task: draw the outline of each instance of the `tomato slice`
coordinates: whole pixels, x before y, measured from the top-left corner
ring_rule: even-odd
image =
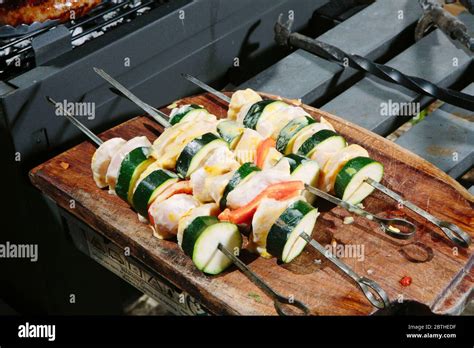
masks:
[[[285,200],[296,196],[300,194],[300,191],[304,189],[304,183],[301,181],[287,181],[289,182],[284,182],[273,184],[269,186],[245,206],[239,208],[234,210],[226,209],[218,216],[219,220],[225,221],[229,221],[236,224],[246,223],[250,223],[252,218],[260,203],[265,198],[269,198],[277,200]]]
[[[258,145],[256,152],[255,163],[259,168],[263,168],[264,162],[265,164],[265,159],[271,147],[276,147],[276,143],[274,139],[270,138],[268,138],[264,140]]]

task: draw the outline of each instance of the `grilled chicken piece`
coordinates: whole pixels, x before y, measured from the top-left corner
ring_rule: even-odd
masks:
[[[177,240],[180,247],[182,243],[184,231],[195,218],[201,216],[215,216],[219,211],[217,203],[208,203],[191,209],[185,214],[181,218],[179,221],[177,236]]]
[[[113,138],[104,142],[95,152],[92,158],[91,165],[91,169],[93,174],[93,178],[99,188],[103,188],[107,186],[106,175],[110,162],[112,158],[126,142],[123,138]]]
[[[13,26],[17,26],[21,24],[31,24],[35,22],[44,22],[49,19],[54,20],[59,20],[63,22],[79,18],[101,3],[101,0],[4,0],[0,2],[0,24],[4,24]]]
[[[178,225],[181,218],[191,209],[199,206],[201,204],[192,195],[186,194],[175,194],[169,198],[156,204],[152,204],[149,209],[149,215],[154,237],[161,239],[169,239],[178,233]]]
[[[197,123],[195,122],[181,122],[165,130],[153,143],[154,155],[159,163],[163,168],[172,170],[176,167],[176,162],[180,154],[187,144],[196,138],[208,132],[217,133],[216,126],[217,128],[217,121],[203,120]]]
[[[106,181],[109,186],[109,193],[115,193],[115,188],[117,181],[118,176],[122,162],[126,155],[135,149],[141,147],[152,147],[150,142],[144,135],[139,137],[135,137],[128,141],[122,146],[116,152],[112,157],[109,164],[106,175]]]
[[[268,258],[272,257],[266,250],[266,244],[267,236],[272,226],[289,205],[294,201],[304,199],[300,196],[283,201],[280,201],[266,198],[262,200],[255,213],[252,219],[252,231],[249,248],[255,250],[263,257]]]
[[[356,144],[352,144],[342,149],[337,152],[330,158],[322,169],[319,180],[319,188],[326,192],[332,192],[333,190],[337,175],[347,162],[352,159],[358,157],[368,157],[369,155],[367,151],[362,146]]]
[[[242,164],[246,162],[254,162],[255,160],[256,152],[259,145],[264,139],[257,131],[247,128],[245,128],[241,137],[237,145],[234,150],[235,156],[238,162]]]
[[[278,104],[275,110],[267,115],[263,120],[257,123],[256,130],[265,138],[271,137],[276,140],[281,130],[292,120],[298,117],[303,116],[310,116],[303,108],[289,105],[282,104]]]
[[[292,180],[290,173],[290,167],[288,161],[281,161],[274,166],[274,167],[258,172],[251,177],[240,184],[227,195],[227,206],[231,209],[236,209],[246,205],[250,202],[270,185],[278,183]]]
[[[231,100],[229,104],[228,113],[228,118],[231,120],[236,120],[239,113],[241,113],[241,109],[245,108],[246,110],[244,114],[244,117],[250,107],[255,103],[263,99],[254,91],[250,89],[246,89],[244,90],[239,90],[233,93]]]
[[[226,147],[220,147],[211,152],[211,153],[202,166],[191,175],[190,179],[194,196],[202,202],[206,202],[217,201],[213,198],[223,194],[220,190],[223,183],[225,187],[225,180],[229,175],[222,177],[223,174],[234,171],[239,167],[239,163],[234,158],[234,154]],[[231,175],[228,180],[230,180]]]

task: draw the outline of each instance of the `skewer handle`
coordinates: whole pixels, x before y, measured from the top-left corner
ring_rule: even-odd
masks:
[[[438,219],[424,210],[420,208],[411,202],[404,199],[399,195],[385,186],[375,181],[368,177],[365,181],[371,186],[387,195],[401,204],[405,206],[416,213],[440,228],[450,240],[459,245],[465,248],[469,247],[471,240],[470,236],[456,225],[452,223]]]
[[[151,116],[161,125],[166,128],[171,126],[168,120],[168,116],[164,113],[144,102],[135,95],[107,73],[104,70],[94,67],[94,71],[105,80],[114,87],[118,90],[128,99],[134,103],[146,112]]]
[[[274,290],[264,281],[252,271],[238,258],[229,250],[223,245],[220,242],[218,245],[218,249],[228,257],[248,278],[274,300],[275,309],[279,315],[283,316],[292,315],[291,313],[286,312],[284,306],[291,306],[295,307],[301,311],[305,315],[309,315],[310,311],[308,307],[304,304],[298,300],[294,299],[293,300],[280,294]]]
[[[374,281],[365,277],[362,277],[356,273],[346,264],[340,260],[329,251],[322,246],[322,245],[312,238],[307,233],[301,232],[300,236],[344,273],[353,279],[358,285],[366,297],[372,305],[380,309],[387,308],[390,304],[388,296],[382,288]]]
[[[77,120],[74,116],[64,109],[61,103],[57,103],[54,99],[48,96],[46,98],[49,102],[57,107],[59,106],[64,116],[74,125],[93,141],[96,145],[100,146],[103,142],[101,139],[92,132],[83,124]]]
[[[188,74],[184,73],[180,74],[186,79],[191,82],[210,93],[222,100],[230,104],[231,98],[219,91],[206,84],[198,79]]]
[[[305,184],[305,189],[309,192],[349,211],[365,218],[378,222],[382,230],[387,234],[394,238],[406,240],[414,236],[416,229],[415,225],[407,220],[399,218],[382,218],[372,214],[356,206],[331,195],[325,192],[307,184]],[[397,229],[394,229],[392,225],[397,225],[407,232],[397,232]]]

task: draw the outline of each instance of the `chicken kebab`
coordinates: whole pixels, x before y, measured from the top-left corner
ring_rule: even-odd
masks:
[[[369,158],[367,151],[357,145],[348,145],[326,120],[315,122],[303,109],[277,101],[264,101],[252,90],[235,92],[228,119],[220,120],[199,105],[186,105],[173,109],[170,115],[170,125],[152,145],[146,137],[137,137],[128,141],[118,138],[109,139],[99,147],[93,157],[91,166],[95,182],[100,187],[105,187],[126,201],[138,212],[140,220],[149,222],[156,237],[166,239],[177,237],[179,245],[191,257],[198,268],[206,273],[217,274],[227,268],[232,262],[217,251],[217,244],[221,243],[231,250],[242,246],[242,239],[237,224],[252,225],[249,247],[264,257],[276,257],[285,262],[290,262],[301,253],[307,242],[298,236],[303,232],[312,233],[318,215],[317,210],[310,204],[314,198],[304,191],[304,184],[315,185],[357,204],[373,191],[362,182],[368,176],[379,182],[383,174],[383,166]]]

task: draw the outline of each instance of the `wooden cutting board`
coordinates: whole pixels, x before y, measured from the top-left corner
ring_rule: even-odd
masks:
[[[195,298],[213,314],[276,315],[272,301],[242,274],[235,267],[217,276],[206,276],[195,268],[191,260],[181,251],[176,242],[159,240],[152,237],[151,229],[138,221],[136,213],[123,201],[96,187],[91,175],[90,162],[96,146],[87,141],[36,167],[29,173],[32,183],[61,206],[121,247],[129,247],[133,256],[147,265]],[[357,272],[378,282],[394,303],[411,300],[427,305],[436,313],[457,313],[463,306],[473,287],[473,246],[466,250],[454,246],[439,229],[405,208],[399,208],[395,202],[380,192],[375,192],[363,202],[367,210],[380,215],[392,214],[400,215],[416,223],[419,229],[413,240],[403,241],[390,238],[379,229],[377,224],[355,216],[354,224],[344,224],[343,219],[350,213],[319,200],[318,204],[321,213],[313,233],[314,238],[324,245],[336,245],[336,250],[364,252],[351,257],[347,256],[341,258]],[[340,118],[311,107],[303,106],[317,121],[323,115],[347,141],[365,146],[371,157],[385,164],[385,175],[382,183],[438,217],[455,223],[474,237],[474,198],[452,178],[426,161],[392,142]],[[307,304],[315,315],[366,315],[374,313],[376,309],[370,305],[357,286],[308,245],[302,254],[290,264],[280,264],[274,259],[263,259],[244,251],[241,256],[251,269],[261,276],[276,290],[287,296],[291,295]],[[145,134],[152,142],[163,129],[148,117],[136,117],[101,134],[103,140],[119,136],[127,139]],[[219,117],[226,117],[226,105],[206,93],[177,101],[178,105],[193,103],[202,105]],[[412,285],[404,286],[399,282],[405,276],[411,277]],[[60,162],[70,164],[65,170]],[[75,200],[75,207],[71,210],[71,200]],[[163,108],[164,113],[169,113],[169,109]]]

